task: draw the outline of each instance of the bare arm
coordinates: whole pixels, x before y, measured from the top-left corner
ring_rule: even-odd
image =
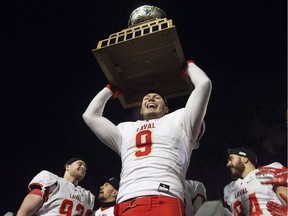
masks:
[[[44,200],[43,199],[41,196],[33,194],[28,194],[24,199],[17,213],[17,216],[32,216],[42,205]]]
[[[212,84],[210,79],[208,77],[196,64],[192,63],[188,63],[187,66],[186,71],[189,75],[193,84],[194,84],[195,88],[192,92],[186,104],[183,119],[183,128],[187,135],[190,139],[191,143],[194,143],[198,136],[200,129],[200,127],[206,113],[207,108],[212,88]]]
[[[102,116],[103,114],[104,108],[108,100],[112,95],[112,93],[110,89],[106,88],[104,88],[95,96],[84,113],[83,118],[85,122],[88,126],[101,141],[108,146],[114,150],[114,151],[119,152],[119,144],[121,144],[121,136],[119,131],[117,127],[110,121],[106,118]]]

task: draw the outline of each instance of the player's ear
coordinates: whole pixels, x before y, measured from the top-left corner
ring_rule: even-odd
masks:
[[[116,198],[118,194],[118,192],[119,191],[115,190],[114,189],[113,194],[115,197]]]
[[[168,113],[169,111],[169,109],[166,105],[164,109],[165,113]]]
[[[249,162],[249,159],[246,157],[242,157],[243,159],[242,160],[244,164],[245,162],[245,164]]]

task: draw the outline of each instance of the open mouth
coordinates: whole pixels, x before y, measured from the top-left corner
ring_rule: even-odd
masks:
[[[148,109],[153,109],[157,108],[157,105],[153,103],[149,103],[147,106]]]
[[[83,170],[79,170],[80,173],[85,174],[85,171]]]

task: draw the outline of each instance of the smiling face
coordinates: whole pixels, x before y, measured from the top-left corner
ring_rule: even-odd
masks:
[[[143,97],[142,102],[140,113],[142,116],[144,120],[155,119],[163,117],[169,110],[165,103],[165,102],[161,96],[159,94],[155,93],[148,93]]]
[[[84,177],[86,173],[87,167],[85,162],[81,160],[78,160],[72,163],[66,165],[66,171],[69,175],[70,176],[74,179],[75,179],[76,182],[80,182]]]

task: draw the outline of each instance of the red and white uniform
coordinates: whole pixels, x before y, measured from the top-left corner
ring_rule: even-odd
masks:
[[[54,174],[48,171],[43,170],[35,176],[29,184],[28,189],[31,190],[35,185],[40,186],[44,195],[48,192],[45,190],[49,190],[48,195],[41,208],[34,214],[35,216],[39,215],[56,216],[62,215],[64,216],[68,215],[79,216],[86,216],[90,215],[91,211],[93,210],[95,197],[91,192],[83,188],[78,185],[77,186]]]
[[[206,199],[207,201],[206,190],[204,184],[198,181],[192,180],[185,180],[185,208],[186,216],[194,216],[195,214],[194,206],[192,201],[197,197],[195,196],[202,196],[205,202]]]
[[[235,215],[248,216],[259,216],[263,215],[267,216],[272,214],[267,210],[266,204],[268,201],[272,201],[281,204],[276,194],[273,190],[273,185],[269,184],[260,184],[261,179],[257,179],[255,175],[260,170],[256,169],[249,173],[245,178],[236,180],[225,186],[224,191],[224,201],[230,206],[231,210]],[[278,168],[284,167],[279,163],[275,162],[267,166],[271,167]]]
[[[100,207],[97,211],[93,212],[94,213],[90,216],[114,216],[114,206],[112,206],[107,208],[103,207]]]
[[[197,139],[200,129],[201,124],[205,115],[211,89],[209,85],[203,85],[201,84],[211,82],[203,71],[194,64],[188,64],[188,73],[195,87],[190,96],[185,107],[168,114],[161,118],[147,121],[141,120],[134,122],[125,122],[115,125],[106,118],[102,116],[105,105],[112,94],[111,89],[105,88],[98,93],[94,98],[83,115],[85,122],[101,141],[121,156],[122,162],[122,168],[120,182],[120,186],[117,198],[117,203],[136,197],[152,195],[161,195],[178,198],[184,201],[184,183],[187,169],[189,165],[192,151],[198,144]]]

